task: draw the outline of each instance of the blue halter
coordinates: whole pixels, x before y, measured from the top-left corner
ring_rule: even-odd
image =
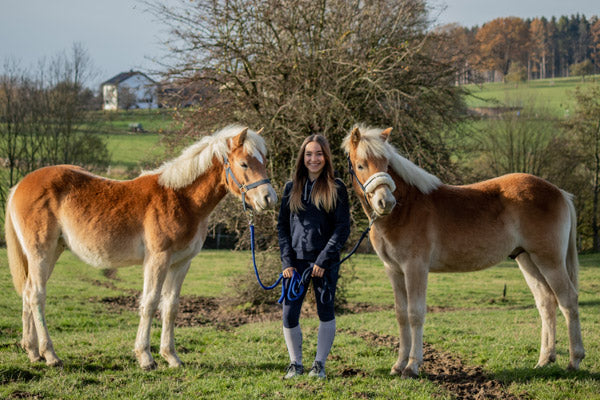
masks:
[[[231,177],[231,180],[236,184],[239,189],[241,193],[242,200],[244,212],[248,211],[247,210],[247,204],[245,200],[246,192],[261,185],[271,183],[269,178],[262,179],[253,183],[247,185],[245,184],[240,184],[233,173],[229,162],[227,156],[224,156],[224,164],[226,175],[225,173],[226,182],[229,183],[229,177]]]

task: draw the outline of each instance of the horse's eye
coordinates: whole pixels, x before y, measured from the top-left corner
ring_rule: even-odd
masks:
[[[248,164],[244,162],[241,162],[240,165],[243,169],[247,169],[248,168]]]
[[[363,170],[364,168],[365,167],[361,164],[358,164],[357,167],[358,170]]]

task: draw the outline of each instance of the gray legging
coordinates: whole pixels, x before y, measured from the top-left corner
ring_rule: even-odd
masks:
[[[324,279],[312,277],[312,279],[319,319],[324,322],[330,321],[335,318],[334,311],[334,303],[335,293],[339,272],[339,266],[336,266],[332,269],[328,269],[324,272],[327,279],[327,292],[323,298],[327,303],[321,302],[321,292],[323,289]],[[293,328],[299,325],[299,320],[301,309],[306,292],[306,289],[297,300],[291,301],[286,297],[283,302],[283,324],[285,328]],[[300,276],[305,270],[313,265],[313,261],[303,260],[298,260],[295,267]]]

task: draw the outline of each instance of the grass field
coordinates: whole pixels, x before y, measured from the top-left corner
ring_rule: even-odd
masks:
[[[563,118],[573,113],[574,101],[572,94],[578,86],[597,84],[600,82],[600,75],[588,77],[584,81],[579,77],[536,80],[518,84],[512,83],[488,83],[481,85],[467,85],[472,95],[467,98],[467,103],[469,107],[487,107],[500,105],[513,106],[518,105],[522,102],[535,102],[536,106],[546,108],[558,117]]]
[[[417,381],[388,376],[388,372],[396,357],[393,342],[397,334],[390,287],[379,260],[373,255],[357,255],[351,261],[358,279],[349,286],[349,301],[381,306],[378,311],[338,315],[338,336],[327,365],[328,380],[321,382],[304,377],[292,382],[280,380],[288,360],[279,321],[252,323],[225,330],[213,325],[176,328],[176,346],[186,367],[172,371],[158,355],[159,321],[153,323],[152,348],[160,368],[150,373],[139,370],[132,351],[138,320],[135,311],[111,309],[99,300],[107,297],[126,296],[141,290],[141,271],[140,267],[119,268],[116,279],[83,264],[68,252],[61,257],[48,286],[47,320],[57,353],[65,361],[62,369],[48,369],[43,363],[30,364],[25,353],[19,348],[21,300],[13,290],[6,262],[5,249],[0,251],[0,398],[110,399],[115,398],[219,398],[235,399],[262,398],[373,398],[448,399],[462,397],[444,384],[461,375],[467,381],[476,379],[459,371],[433,377],[424,372]],[[426,315],[425,340],[435,354],[445,354],[462,361],[469,372],[480,366],[480,373],[501,384],[505,394],[521,398],[548,399],[600,399],[600,255],[583,255],[580,276],[580,310],[587,355],[579,372],[566,372],[568,353],[564,318],[559,316],[557,342],[558,359],[556,365],[537,370],[533,368],[538,358],[540,321],[531,296],[515,264],[510,261],[478,273],[430,275],[428,305],[434,309]],[[207,251],[196,257],[183,286],[183,296],[228,297],[233,279],[243,276],[250,265],[249,252]],[[318,320],[308,317],[302,320],[305,343],[304,359],[310,364],[314,355]],[[506,298],[501,297],[505,283],[507,287]]]

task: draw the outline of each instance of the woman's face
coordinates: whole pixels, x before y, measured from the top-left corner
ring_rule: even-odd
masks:
[[[304,155],[304,164],[308,171],[310,179],[313,180],[319,176],[325,165],[325,156],[323,151],[319,143],[315,141],[308,143],[305,148]]]

